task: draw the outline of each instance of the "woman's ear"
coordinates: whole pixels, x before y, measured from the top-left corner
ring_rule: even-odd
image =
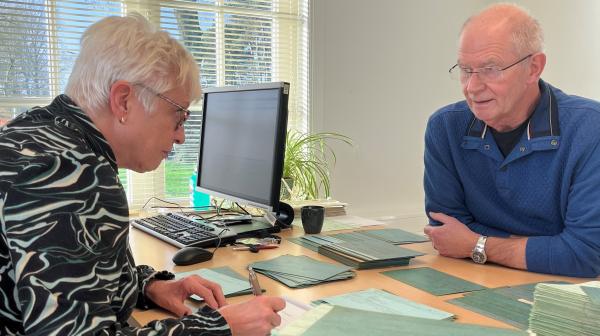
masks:
[[[133,87],[131,83],[123,80],[119,80],[112,84],[110,89],[109,96],[109,104],[111,111],[112,115],[122,124],[126,123],[129,104],[129,100],[134,93]]]

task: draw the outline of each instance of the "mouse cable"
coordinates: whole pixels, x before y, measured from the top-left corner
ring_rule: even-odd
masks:
[[[218,241],[216,246],[212,252],[214,258],[214,255],[216,251],[220,246],[222,241],[221,236],[224,232],[229,231],[231,231],[227,228],[225,228],[217,235]]]

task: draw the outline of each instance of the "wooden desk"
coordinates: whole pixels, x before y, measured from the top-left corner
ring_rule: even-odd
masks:
[[[448,299],[463,296],[459,294],[438,297],[404,284],[379,273],[388,270],[426,266],[491,288],[505,286],[552,280],[559,280],[576,283],[588,280],[526,272],[495,265],[479,265],[467,260],[454,259],[439,256],[428,241],[424,243],[403,245],[401,246],[427,253],[427,255],[412,259],[409,266],[391,268],[356,271],[356,277],[349,280],[333,282],[301,289],[291,289],[258,273],[260,285],[266,290],[266,295],[277,296],[287,296],[306,303],[319,298],[370,288],[379,288],[409,299],[455,314],[459,323],[468,323],[507,328],[515,328],[507,324],[446,302]],[[229,247],[222,247],[217,250],[213,259],[207,262],[188,266],[175,266],[170,259],[178,249],[132,227],[129,237],[136,263],[150,265],[159,270],[164,269],[176,272],[190,271],[195,269],[228,266],[243,275],[247,274],[246,266],[251,262],[270,259],[282,254],[305,255],[318,260],[334,263],[334,261],[317,253],[285,240],[285,238],[303,235],[302,229],[286,230],[279,235],[284,239],[278,249],[261,250],[258,254],[247,251],[234,251]],[[170,317],[169,313],[161,310],[150,310],[148,311],[135,311],[132,317],[138,324],[143,325],[153,320]],[[228,303],[236,303],[248,300],[249,296],[228,298]]]

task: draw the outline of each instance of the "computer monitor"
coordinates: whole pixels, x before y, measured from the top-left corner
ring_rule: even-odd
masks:
[[[288,111],[289,83],[279,82],[232,87],[210,88],[204,90],[202,127],[198,167],[197,191],[264,209],[271,212],[278,212],[285,147]]]

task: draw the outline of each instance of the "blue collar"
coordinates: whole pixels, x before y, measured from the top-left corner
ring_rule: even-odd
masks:
[[[538,84],[540,89],[540,98],[537,105],[528,122],[527,129],[527,136],[528,140],[535,138],[549,136],[559,136],[560,132],[558,114],[558,108],[555,96],[550,87],[547,83],[540,79]],[[486,135],[488,126],[482,121],[477,118],[473,115],[472,119],[467,130],[466,135],[470,137],[477,137],[483,139]]]

